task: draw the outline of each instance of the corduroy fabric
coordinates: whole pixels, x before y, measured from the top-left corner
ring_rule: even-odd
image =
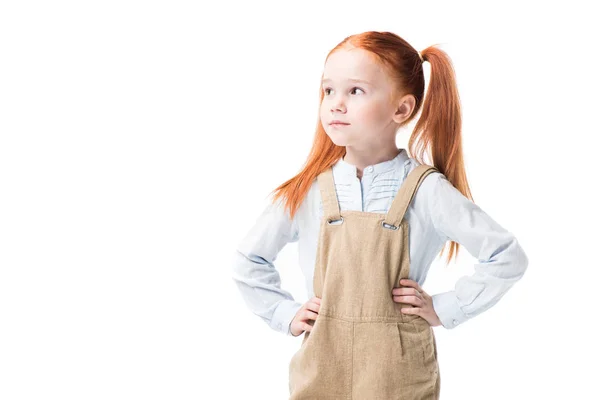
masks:
[[[409,277],[409,226],[404,216],[422,180],[430,173],[438,170],[424,163],[411,171],[399,189],[387,214],[349,210],[340,212],[331,167],[317,177],[322,198],[324,214],[321,223],[313,283],[315,296],[322,298],[320,309],[311,331],[305,331],[300,348],[293,356],[289,365],[289,380],[290,400],[314,400],[337,399],[368,400],[417,399],[422,400],[439,399],[440,378],[435,337],[432,327],[421,316],[403,313],[399,310],[413,305],[393,302],[392,289],[400,286],[400,280]]]

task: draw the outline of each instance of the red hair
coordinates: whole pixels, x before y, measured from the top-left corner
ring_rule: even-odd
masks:
[[[398,35],[388,32],[369,31],[347,37],[329,52],[326,59],[338,49],[359,48],[367,51],[373,56],[373,60],[383,66],[397,87],[393,92],[398,99],[403,95],[410,94],[415,95],[416,103],[412,114],[403,122],[402,126],[413,120],[422,106],[422,111],[408,142],[408,153],[423,165],[423,155],[426,150],[435,168],[457,189],[468,198],[473,201],[467,180],[463,158],[461,132],[461,114],[460,101],[453,66],[447,53],[434,46],[430,46],[420,53]],[[319,119],[317,123],[313,144],[304,166],[298,174],[285,182],[272,191],[274,204],[281,196],[292,219],[317,176],[338,161],[346,152],[345,146],[336,146],[325,132]],[[425,97],[425,81],[422,63],[428,61],[431,67],[429,86]],[[458,254],[459,243],[450,240],[450,251],[447,259],[447,263]],[[325,96],[320,84],[320,104]]]

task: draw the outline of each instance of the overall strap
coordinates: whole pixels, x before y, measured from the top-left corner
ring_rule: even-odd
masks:
[[[332,167],[329,167],[317,176],[318,184],[320,190],[323,207],[323,217],[327,220],[335,221],[341,218],[339,205],[335,188],[335,183],[334,183]]]
[[[399,189],[385,218],[384,223],[385,224],[397,227],[400,225],[408,207],[421,183],[425,177],[431,173],[439,171],[435,167],[425,164],[421,164],[411,171],[406,178]]]

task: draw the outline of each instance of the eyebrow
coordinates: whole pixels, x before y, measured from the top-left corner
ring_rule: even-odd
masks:
[[[346,80],[359,83],[363,83],[369,85],[373,85],[368,81],[360,79],[350,78]],[[331,79],[327,78],[325,79],[323,79],[321,83],[331,82]]]

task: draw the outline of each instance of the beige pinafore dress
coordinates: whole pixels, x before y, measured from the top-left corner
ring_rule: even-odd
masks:
[[[387,214],[350,210],[340,211],[337,199],[331,166],[317,177],[323,206],[313,283],[315,296],[322,298],[320,310],[311,331],[305,331],[300,348],[290,360],[289,369],[290,400],[321,400],[330,399],[375,400],[439,399],[440,383],[436,344],[433,329],[426,320],[415,314],[404,314],[399,310],[414,305],[393,302],[392,289],[400,286],[400,279],[409,278],[409,225],[404,215],[420,184],[427,175],[438,170],[423,163],[411,171],[399,189]]]

